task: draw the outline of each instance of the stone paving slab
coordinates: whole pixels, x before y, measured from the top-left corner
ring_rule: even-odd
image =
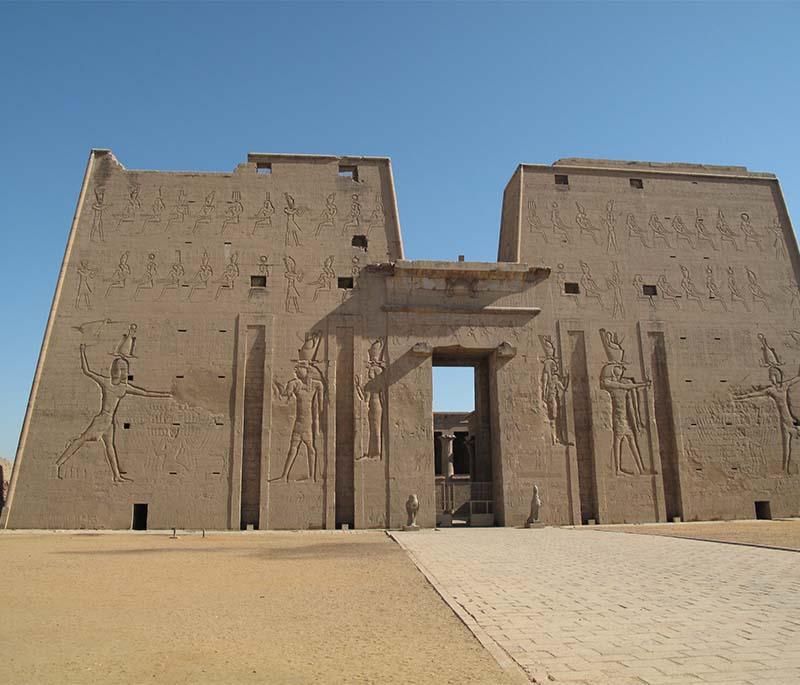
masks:
[[[533,681],[597,684],[740,683],[800,683],[800,555],[796,552],[719,544],[672,538],[553,528],[534,529],[460,529],[392,534],[460,617],[501,663],[512,659]]]

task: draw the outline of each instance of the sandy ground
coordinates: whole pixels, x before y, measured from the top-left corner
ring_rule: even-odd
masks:
[[[790,520],[763,520],[716,522],[699,522],[671,524],[654,524],[599,526],[591,528],[595,530],[653,535],[661,535],[762,545],[800,550],[800,518]]]
[[[0,682],[5,683],[344,683],[426,682],[507,684],[512,681],[435,593],[402,550],[382,533],[284,533],[183,536],[174,541],[168,535],[60,533],[0,534],[0,573],[4,590],[0,610]]]

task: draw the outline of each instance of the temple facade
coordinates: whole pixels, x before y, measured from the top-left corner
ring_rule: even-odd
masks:
[[[1,525],[7,528],[189,528],[228,529],[391,528],[404,525],[408,495],[419,496],[419,525],[521,526],[529,515],[533,486],[538,486],[545,525],[797,516],[800,512],[800,295],[797,245],[777,178],[738,167],[564,159],[552,165],[519,165],[504,191],[497,262],[405,260],[390,162],[384,158],[252,154],[232,173],[129,171],[107,150],[91,151],[33,383]],[[466,414],[432,414],[432,370],[435,365],[474,368],[475,411]]]

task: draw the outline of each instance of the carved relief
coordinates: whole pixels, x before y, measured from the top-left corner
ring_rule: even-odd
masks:
[[[748,287],[753,300],[753,304],[761,303],[769,313],[771,310],[768,302],[769,296],[768,295],[759,284],[756,274],[749,268],[745,267],[745,271],[748,279]]]
[[[161,292],[156,299],[161,299],[168,290],[173,290],[178,291],[182,286],[182,279],[185,274],[185,270],[182,264],[181,251],[176,249],[175,261],[171,264],[169,273],[167,278],[162,281],[163,285]]]
[[[784,239],[783,229],[777,216],[773,220],[772,224],[768,226],[768,230],[771,234],[773,248],[775,252],[776,259],[782,260],[786,260],[788,256]]]
[[[762,250],[761,239],[752,225],[750,217],[748,213],[741,213],[740,218],[741,218],[740,225],[740,231],[744,236],[744,240],[745,246],[749,245],[755,245],[761,252]]]
[[[385,404],[385,380],[383,374],[385,367],[385,338],[379,338],[373,342],[368,351],[369,360],[366,375],[366,382],[362,383],[361,375],[355,374],[355,391],[361,402],[367,403],[368,444],[366,453],[359,458],[374,458],[381,459],[383,452],[383,416]]]
[[[169,217],[164,230],[167,231],[173,223],[178,223],[183,224],[185,220],[189,217],[189,201],[183,188],[179,188],[173,212]]]
[[[342,295],[342,300],[343,302],[350,298],[355,289],[358,288],[360,273],[360,265],[358,256],[354,256],[351,260],[351,276],[353,280],[353,289],[344,289]]]
[[[644,248],[649,247],[645,239],[644,233],[640,227],[634,214],[629,213],[626,218],[626,224],[628,231],[628,237],[630,241],[639,240]]]
[[[86,344],[80,344],[81,369],[83,373],[97,384],[101,393],[101,408],[81,434],[72,440],[56,462],[58,479],[63,478],[63,466],[69,460],[86,444],[92,442],[99,442],[102,446],[115,483],[128,482],[132,480],[121,474],[115,442],[115,420],[117,410],[122,399],[128,395],[155,398],[171,398],[171,393],[167,392],[151,391],[134,385],[128,381],[129,373],[128,357],[118,352],[113,356],[108,377],[91,370],[86,355]]]
[[[142,231],[144,232],[148,224],[160,224],[163,218],[163,214],[166,208],[163,198],[163,188],[159,186],[151,208],[151,213],[145,217],[145,220],[143,224]]]
[[[793,321],[800,319],[800,287],[795,279],[793,271],[789,270],[786,274],[786,283],[782,289],[788,294],[789,298],[788,307],[791,311]]]
[[[733,392],[733,401],[743,401],[764,398],[769,398],[772,402],[779,420],[782,442],[782,469],[788,474],[793,472],[791,461],[793,440],[800,436],[800,421],[792,414],[789,396],[789,389],[800,380],[800,373],[785,382],[780,366],[784,365],[773,348],[769,346],[764,335],[759,333],[758,337],[761,345],[761,352],[762,356],[761,365],[768,368],[768,385],[754,387],[750,392]]]
[[[602,309],[606,309],[603,297],[603,291],[596,282],[593,277],[589,265],[585,262],[581,261],[580,266],[582,273],[580,280],[581,290],[586,297],[595,300]]]
[[[725,299],[720,292],[718,286],[715,281],[712,267],[709,264],[706,268],[706,278],[705,282],[708,295],[708,298],[713,301],[721,304],[723,310],[727,312],[729,310]]]
[[[618,254],[619,250],[616,237],[616,233],[614,207],[614,200],[609,200],[606,205],[605,215],[603,219],[603,223],[606,228],[606,253],[614,252]]]
[[[93,291],[92,282],[94,278],[97,274],[97,270],[90,267],[88,261],[81,259],[77,271],[79,279],[75,303],[74,307],[77,310],[84,309],[88,310],[92,308],[91,297]]]
[[[367,237],[371,234],[372,230],[377,228],[384,229],[386,219],[384,207],[380,199],[380,197],[376,196],[376,204],[369,218],[369,224],[367,230]]]
[[[237,190],[233,190],[231,200],[226,203],[229,205],[226,210],[220,233],[223,234],[228,226],[233,225],[238,225],[240,222],[240,218],[244,211],[244,206],[241,200],[241,193]]]
[[[569,444],[566,436],[565,415],[565,395],[569,385],[569,375],[567,371],[562,369],[562,360],[557,356],[554,344],[550,336],[539,336],[545,353],[540,378],[540,396],[550,424],[552,444]]]
[[[91,207],[93,211],[93,219],[90,234],[90,240],[94,242],[104,242],[103,221],[103,214],[107,207],[105,204],[105,188],[99,187],[94,190],[95,199]]]
[[[579,295],[576,293],[569,293],[566,288],[567,276],[563,262],[557,264],[556,281],[558,290],[561,296],[569,299],[575,304],[576,308],[579,307]]]
[[[285,309],[287,313],[300,313],[300,294],[296,284],[303,281],[303,273],[297,270],[297,266],[295,260],[291,257],[287,256],[283,259],[285,267],[285,272],[284,276],[287,281],[287,285],[285,303]]]
[[[595,244],[599,244],[599,238],[598,234],[600,230],[599,228],[593,225],[583,205],[576,201],[577,213],[575,221],[579,228],[581,237],[585,234],[592,238]]]
[[[528,203],[527,216],[527,220],[530,232],[537,233],[541,235],[545,243],[547,242],[547,234],[544,226],[537,212],[537,208],[535,202],[529,199]]]
[[[697,303],[701,311],[704,310],[703,299],[697,290],[691,278],[690,272],[686,266],[680,264],[681,275],[682,273],[681,287],[684,293],[684,296],[687,302],[693,301]]]
[[[348,220],[343,226],[342,235],[346,234],[351,229],[358,229],[360,226],[361,216],[362,210],[358,194],[353,194],[351,197],[351,203],[350,212]]]
[[[215,191],[211,191],[205,197],[200,216],[196,220],[192,230],[193,234],[197,232],[199,226],[210,224],[214,215],[216,207],[215,195]]]
[[[622,281],[617,262],[612,262],[612,271],[610,276],[606,279],[607,289],[612,294],[612,318],[625,318],[625,312],[622,293],[621,289],[622,285]]]
[[[735,275],[733,267],[728,266],[727,270],[728,276],[727,280],[732,305],[738,302],[742,304],[747,312],[751,311],[749,305],[743,296],[739,287],[736,281]]]
[[[123,223],[130,223],[134,222],[137,214],[141,208],[141,204],[139,197],[140,188],[138,184],[133,184],[129,190],[129,196],[123,213],[119,215],[119,220],[117,226],[119,230]]]
[[[127,279],[131,274],[131,269],[128,263],[129,256],[129,252],[125,251],[120,256],[118,264],[112,275],[112,277],[106,291],[106,298],[112,289],[125,289]]]
[[[201,261],[200,267],[190,282],[190,288],[187,300],[191,300],[196,290],[205,290],[208,288],[208,284],[213,274],[213,268],[210,263],[210,258],[207,252],[204,251]]]
[[[157,267],[155,255],[154,253],[149,253],[147,261],[145,265],[143,277],[137,282],[137,287],[134,293],[134,301],[138,296],[141,290],[150,290],[154,288],[157,275]]]
[[[568,243],[571,242],[567,231],[572,229],[572,227],[564,223],[560,216],[560,210],[557,202],[552,202],[551,207],[551,224],[553,233],[557,236],[560,236],[563,241]]]
[[[264,201],[257,214],[250,218],[255,220],[252,228],[251,235],[253,235],[261,228],[271,227],[272,223],[272,217],[275,212],[275,208],[270,198],[270,193],[266,192]]]
[[[285,244],[287,247],[291,245],[296,246],[301,246],[300,237],[301,230],[297,222],[296,217],[301,215],[301,210],[296,205],[294,197],[288,193],[284,193],[286,204],[283,210],[286,216],[286,227]]]
[[[695,248],[693,236],[685,224],[681,216],[676,214],[672,221],[672,228],[676,236],[676,244],[682,240],[686,242],[692,250]]]
[[[662,274],[657,281],[657,289],[662,300],[673,303],[675,309],[680,309],[680,305],[679,301],[680,295],[672,286],[667,279],[666,274]]]
[[[696,209],[695,227],[697,236],[697,247],[699,248],[701,243],[709,243],[714,251],[718,250],[713,238],[713,235],[705,224],[704,219],[701,215],[700,210]]]
[[[652,243],[655,248],[657,241],[663,242],[669,249],[671,246],[668,237],[668,231],[659,218],[656,213],[652,213],[650,218],[648,224],[653,233],[653,239]]]
[[[638,444],[638,434],[645,425],[642,416],[641,409],[643,403],[640,397],[640,391],[651,386],[651,382],[648,378],[640,383],[624,375],[627,366],[624,360],[624,352],[621,339],[615,334],[600,328],[601,340],[607,355],[608,361],[602,368],[600,376],[600,387],[608,393],[612,403],[612,459],[616,475],[640,475],[645,473],[645,467]],[[633,459],[635,470],[631,471],[623,467],[623,448],[626,444]]]
[[[632,281],[635,292],[635,297],[639,300],[648,301],[650,307],[655,309],[655,297],[652,295],[646,295],[644,292],[644,282],[641,274],[635,274]]]
[[[321,220],[316,229],[315,235],[319,236],[323,228],[334,228],[335,224],[335,221],[338,211],[335,200],[335,193],[330,193],[326,198],[326,205],[321,217]]]
[[[727,222],[724,216],[722,209],[720,208],[717,213],[716,228],[720,236],[721,244],[726,242],[732,245],[736,251],[741,251],[736,241],[736,235]]]
[[[238,263],[239,259],[238,252],[234,252],[230,257],[228,263],[223,271],[222,278],[215,295],[215,299],[218,299],[223,290],[228,290],[232,291],[234,289],[236,278],[240,276],[240,271]]]
[[[331,292],[333,283],[337,277],[333,268],[334,256],[330,255],[324,261],[322,270],[317,279],[309,284],[315,286],[315,289],[312,302],[316,302],[320,294],[324,292]]]
[[[322,416],[324,408],[325,384],[324,375],[318,367],[317,355],[321,339],[319,331],[308,335],[304,344],[298,351],[298,359],[293,360],[296,364],[294,368],[294,377],[284,385],[273,380],[274,388],[278,398],[288,401],[294,399],[295,407],[294,422],[287,455],[281,475],[270,479],[270,482],[282,481],[288,483],[292,468],[300,452],[301,448],[305,448],[308,469],[307,476],[296,480],[303,481],[311,479],[316,482],[318,478],[318,450],[324,435]]]
[[[478,297],[478,286],[480,281],[478,278],[456,277],[448,277],[445,279],[446,287],[446,296],[451,297],[458,295],[468,295],[473,298]]]

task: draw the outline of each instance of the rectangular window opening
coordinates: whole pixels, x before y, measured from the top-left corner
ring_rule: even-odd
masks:
[[[272,173],[272,164],[268,162],[257,162],[256,167],[257,173],[261,175],[268,175]]]
[[[337,285],[339,289],[352,289],[354,286],[354,281],[352,277],[338,277],[337,280]]]
[[[178,379],[183,379],[184,377],[184,375],[176,375],[175,378]]]
[[[756,519],[763,520],[772,520],[770,501],[755,501],[754,503],[755,507]]]
[[[129,381],[133,381],[134,379],[134,375],[129,374],[127,377],[128,382]]]
[[[353,246],[362,249],[366,251],[368,247],[368,238],[364,235],[355,235],[352,237],[351,244]]]
[[[188,332],[186,331],[189,329],[177,329],[177,332],[182,333]]]
[[[266,275],[251,275],[250,280],[250,284],[251,288],[265,288],[267,284],[267,279]]]
[[[148,503],[133,503],[132,522],[132,530],[147,530],[148,507]]]
[[[554,178],[555,178],[555,185],[569,186],[569,182],[568,175],[556,174]]]
[[[349,178],[356,182],[359,180],[358,171],[358,167],[355,165],[344,165],[340,164],[338,170],[339,176],[345,178]]]
[[[630,183],[630,186],[635,189],[643,189],[643,180],[639,178],[631,178],[629,179]]]
[[[645,296],[652,297],[657,296],[658,293],[656,285],[650,285],[644,284],[642,287],[643,293]]]
[[[127,430],[130,429],[131,425],[130,422],[124,422],[123,425],[123,429]]]
[[[564,294],[580,294],[580,287],[578,283],[574,282],[564,282]]]
[[[225,241],[224,244],[224,245],[229,246],[233,245],[231,244],[233,243],[229,241]]]

